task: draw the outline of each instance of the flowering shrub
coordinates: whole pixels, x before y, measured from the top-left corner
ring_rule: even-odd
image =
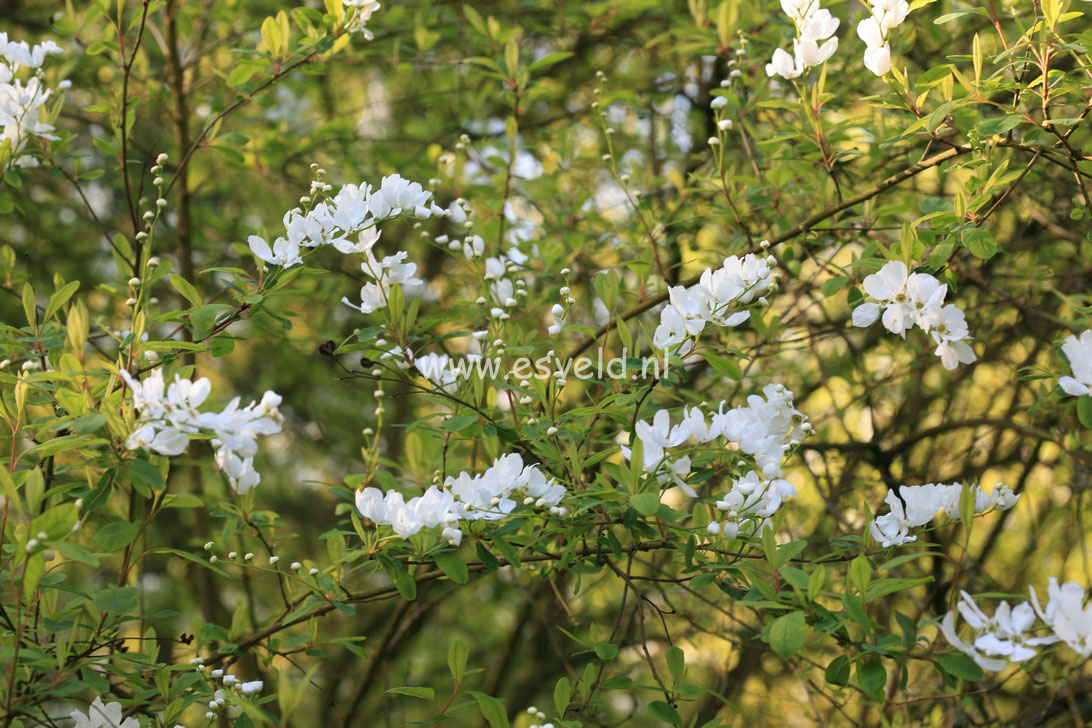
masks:
[[[0,356],[0,727],[445,725],[502,727],[804,725],[1077,725],[1091,720],[1092,611],[1087,498],[1092,462],[1091,36],[1082,4],[993,2],[747,3],[398,3],[346,0],[284,4],[130,0],[61,4],[35,0],[0,11],[0,283],[6,293]]]

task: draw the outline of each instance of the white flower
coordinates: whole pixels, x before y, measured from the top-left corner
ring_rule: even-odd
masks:
[[[794,40],[794,50],[797,61],[803,68],[814,67],[826,62],[838,48],[838,38],[832,38],[819,46],[816,41],[805,38]]]
[[[949,518],[957,518],[961,515],[959,507],[964,487],[960,483],[947,484],[929,484],[914,486],[901,486],[897,489],[889,489],[885,500],[891,512],[875,518],[871,527],[871,534],[884,548],[901,545],[916,541],[916,536],[909,535],[909,529],[926,525],[942,510]],[[972,486],[976,514],[981,514],[995,507],[1001,510],[1007,510],[1015,505],[1020,497],[1002,483],[997,483],[991,493],[987,493],[978,486]]]
[[[881,310],[883,325],[890,331],[904,337],[907,331],[916,325],[931,334],[937,344],[935,352],[946,368],[953,369],[960,363],[972,363],[977,359],[969,344],[970,337],[963,310],[952,304],[944,305],[943,301],[948,289],[932,275],[920,273],[908,275],[906,265],[900,261],[887,262],[878,272],[865,277],[863,284],[866,293],[876,302],[865,302],[853,310],[852,321],[854,326],[867,327],[875,322]]]
[[[771,62],[766,64],[765,69],[768,76],[772,77],[776,75],[786,79],[794,79],[800,76],[804,70],[797,57],[795,60],[794,57],[781,48],[777,48],[774,52]]]
[[[1055,578],[1050,577],[1048,588],[1049,602],[1044,610],[1041,606],[1034,588],[1030,587],[1031,600],[1036,612],[1045,623],[1052,628],[1056,640],[1062,641],[1083,657],[1092,656],[1092,601],[1085,605],[1085,588],[1077,582],[1069,582],[1060,586]]]
[[[549,509],[557,507],[567,490],[552,478],[548,478],[534,465],[525,466],[519,453],[498,457],[492,466],[480,475],[472,476],[465,472],[447,479],[442,487],[431,486],[421,495],[406,501],[400,492],[390,491],[384,494],[376,488],[368,487],[356,493],[356,506],[361,515],[377,524],[389,525],[402,539],[407,539],[424,529],[442,527],[441,536],[456,547],[463,539],[459,521],[498,520],[515,509],[518,502],[527,501],[536,508]]]
[[[122,707],[118,701],[103,705],[101,697],[96,697],[85,714],[78,710],[70,712],[70,716],[74,722],[73,728],[139,728],[139,721],[134,717],[123,718]]]
[[[1073,376],[1062,376],[1059,380],[1059,384],[1065,393],[1075,396],[1083,396],[1092,394],[1092,328],[1081,333],[1079,337],[1072,335],[1066,338],[1061,348],[1069,363]]]
[[[1035,656],[1036,652],[1033,647],[1053,643],[1057,637],[1028,637],[1024,634],[1031,629],[1035,621],[1035,612],[1027,602],[1023,602],[1012,609],[1005,600],[1000,603],[993,617],[988,617],[978,606],[967,592],[961,590],[961,599],[958,605],[959,613],[974,632],[970,642],[965,642],[957,636],[955,626],[956,617],[954,611],[946,614],[941,623],[941,630],[948,642],[962,652],[973,658],[977,664],[985,670],[994,671],[1004,670],[1010,663],[1023,662]]]
[[[239,685],[239,691],[245,695],[250,695],[261,691],[263,687],[263,681],[258,680],[256,681],[244,682]]]
[[[882,45],[866,49],[864,56],[864,64],[867,69],[878,76],[882,76],[888,73],[891,68],[891,57],[889,44],[886,43]]]
[[[220,412],[202,412],[198,410],[212,390],[207,378],[194,381],[178,377],[165,389],[161,369],[155,369],[141,382],[124,370],[119,373],[132,392],[134,406],[140,414],[138,426],[127,440],[128,449],[147,449],[169,456],[180,455],[187,449],[191,436],[204,432],[211,435],[211,443],[216,450],[215,462],[224,472],[234,490],[242,494],[260,482],[260,477],[253,467],[253,457],[257,451],[256,436],[280,433],[282,420],[278,408],[282,397],[268,390],[260,401],[241,408],[239,398],[235,398]]]

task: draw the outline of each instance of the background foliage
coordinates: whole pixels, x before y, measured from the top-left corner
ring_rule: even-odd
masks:
[[[10,426],[20,363],[47,355],[57,364],[80,301],[91,332],[74,380],[34,374],[18,434],[3,428],[4,511],[0,693],[4,725],[48,725],[100,694],[148,725],[200,725],[212,690],[189,663],[195,655],[267,685],[238,721],[245,725],[531,725],[534,705],[557,724],[610,725],[1073,725],[1092,720],[1088,663],[1060,650],[1017,670],[985,675],[938,638],[936,625],[961,590],[1017,596],[1052,575],[1092,585],[1087,520],[1092,410],[1058,391],[1061,338],[1089,326],[1090,30],[1081,3],[1035,2],[916,2],[895,43],[896,72],[880,79],[864,69],[854,27],[864,8],[835,1],[843,44],[828,64],[801,86],[766,77],[765,62],[795,31],[773,2],[397,2],[372,16],[373,41],[337,27],[335,10],[256,0],[90,3],[13,0],[0,7],[0,26],[14,38],[61,42],[47,75],[71,80],[39,168],[7,169],[0,191],[3,357],[17,362],[0,374]],[[387,385],[382,424],[355,331],[375,323],[337,302],[361,286],[357,262],[323,250],[272,290],[255,293],[248,235],[271,236],[317,174],[336,186],[396,173],[429,185],[442,205],[467,198],[479,233],[494,254],[517,240],[535,282],[507,334],[506,346],[568,353],[639,346],[670,286],[770,239],[782,282],[768,309],[720,338],[719,354],[659,381],[571,383],[546,420],[537,405],[510,414],[485,387],[468,393],[485,414],[444,422],[445,399]],[[787,386],[816,429],[786,466],[799,495],[778,518],[776,537],[703,550],[707,510],[666,495],[666,510],[631,496],[659,488],[627,468],[614,442],[656,407],[740,399],[773,381]],[[282,394],[285,428],[260,448],[261,485],[237,497],[201,448],[172,460],[125,451],[119,397],[105,398],[106,365],[123,365],[133,324],[126,298],[144,212],[158,195],[149,170],[164,151],[167,204],[148,251],[162,262],[146,280],[147,328],[166,371],[210,377],[216,401]],[[569,520],[521,521],[467,536],[458,550],[433,542],[374,541],[372,526],[351,521],[353,488],[366,484],[418,493],[439,473],[481,472],[497,454],[520,449],[569,487],[575,513]],[[927,337],[850,326],[862,279],[887,259],[907,259],[944,279],[967,314],[979,361],[946,372]],[[459,231],[446,220],[388,222],[379,247],[408,251],[430,285],[413,330],[420,346],[459,353],[461,342],[443,335],[483,328],[480,274],[433,240]],[[950,481],[1010,484],[1023,497],[1017,509],[934,530],[892,554],[866,537],[888,486]],[[571,324],[554,343],[542,318],[566,284],[577,298]],[[710,466],[693,482],[707,496],[735,476]],[[49,530],[48,558],[31,567],[25,540]],[[54,307],[50,295],[79,280],[78,293]],[[24,316],[25,283],[33,287],[34,322]],[[612,313],[595,319],[596,294]]]

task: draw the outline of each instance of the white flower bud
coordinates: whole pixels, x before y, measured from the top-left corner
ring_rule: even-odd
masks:
[[[279,562],[279,557],[274,555],[270,557],[269,561],[270,565],[274,565]]]
[[[297,561],[298,562],[292,562],[290,566],[292,569],[297,571],[302,568],[302,564],[301,563]]]
[[[235,551],[231,551],[230,553],[229,551],[228,558],[231,559],[236,559],[238,555],[239,554]]]
[[[204,550],[211,550],[214,546],[214,542],[211,541],[204,544]]]
[[[165,153],[161,153],[156,157],[156,161],[158,165],[164,165],[168,160],[168,155]]]
[[[167,206],[167,200],[163,198],[158,198],[155,203],[157,207],[162,209],[163,208]]]
[[[252,560],[254,556],[254,554],[250,552],[249,552],[244,555],[244,560]]]
[[[312,568],[308,571],[309,575],[314,576],[318,574],[319,570],[316,568]]]

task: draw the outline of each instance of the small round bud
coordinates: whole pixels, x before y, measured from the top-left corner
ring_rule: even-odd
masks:
[[[156,158],[157,164],[161,165],[165,164],[168,160],[168,155],[165,153],[160,153]]]
[[[279,557],[274,555],[270,557],[269,561],[270,565],[274,565],[279,562]]]
[[[214,546],[214,542],[211,541],[204,544],[204,550],[211,550]]]

